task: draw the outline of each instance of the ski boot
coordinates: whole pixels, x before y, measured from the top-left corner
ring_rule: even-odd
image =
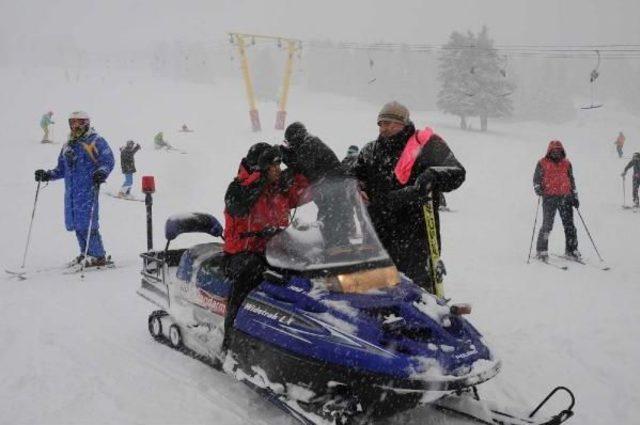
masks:
[[[67,262],[65,266],[68,268],[72,268],[81,265],[81,264],[84,259],[84,255],[82,254],[80,254],[72,260],[68,262]]]
[[[581,262],[582,260],[582,258],[580,252],[576,249],[572,251],[566,251],[564,256],[571,260]]]
[[[86,261],[85,259],[84,266],[85,268],[96,267],[96,268],[103,267],[107,266],[108,262],[106,257],[105,256],[99,257],[87,256]]]
[[[536,255],[536,258],[541,261],[543,262],[547,262],[549,257],[548,251],[538,251]]]

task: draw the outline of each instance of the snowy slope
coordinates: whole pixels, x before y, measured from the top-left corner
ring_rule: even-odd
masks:
[[[417,126],[430,125],[444,137],[468,171],[468,181],[447,199],[455,212],[442,215],[444,254],[449,273],[445,283],[448,297],[475,305],[471,319],[498,351],[504,363],[503,373],[482,387],[486,396],[528,407],[555,385],[568,385],[578,398],[576,424],[633,424],[640,411],[640,385],[635,377],[640,356],[638,299],[640,215],[621,210],[621,171],[633,150],[640,150],[638,118],[625,115],[608,106],[600,110],[581,112],[577,121],[557,127],[539,123],[490,123],[490,133],[462,132],[454,127],[455,119],[432,112],[412,112]],[[0,423],[110,423],[277,424],[289,421],[241,385],[201,364],[152,341],[146,329],[146,316],[153,308],[134,293],[139,281],[137,255],[146,248],[144,205],[101,197],[101,226],[106,247],[120,267],[103,273],[88,274],[84,280],[54,272],[37,274],[27,281],[0,280],[0,340]],[[109,141],[114,151],[130,137],[144,145],[137,157],[136,185],[143,174],[155,174],[158,191],[154,199],[155,243],[161,246],[164,219],[173,212],[204,211],[221,216],[223,193],[247,147],[258,141],[280,142],[283,133],[272,130],[276,105],[260,104],[264,132],[256,134],[249,130],[247,107],[240,80],[218,80],[215,85],[188,84],[121,72],[83,77],[78,83],[67,83],[62,70],[0,69],[0,164],[5,176],[1,184],[0,260],[4,267],[17,267],[21,261],[34,195],[33,169],[54,167],[60,145],[40,145],[38,121],[43,111],[54,109],[55,137],[59,143],[65,132],[65,117],[73,109],[85,109],[93,116],[95,129]],[[601,252],[613,269],[607,272],[575,264],[566,272],[526,261],[536,205],[530,182],[534,167],[552,137],[562,140],[574,165],[583,214]],[[361,144],[375,137],[378,106],[294,87],[290,97],[289,120],[301,120],[342,156],[349,144]],[[41,191],[27,266],[54,267],[76,255],[75,237],[63,229],[62,182],[54,182]],[[189,154],[156,152],[151,145],[154,133],[163,130],[169,142]],[[612,142],[619,129],[627,135],[627,158],[618,160]],[[595,264],[598,260],[576,215],[581,251]],[[551,251],[561,253],[564,245],[559,218],[550,242]],[[122,181],[118,167],[105,186],[114,192]],[[444,423],[421,412],[412,416],[420,423]],[[197,132],[183,135],[176,131],[185,122]],[[182,238],[184,246],[201,237]]]

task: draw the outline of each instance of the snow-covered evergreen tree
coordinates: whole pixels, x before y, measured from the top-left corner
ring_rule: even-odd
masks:
[[[437,107],[444,112],[456,115],[460,117],[460,125],[462,129],[467,129],[467,117],[473,114],[474,110],[470,94],[470,80],[467,75],[472,66],[469,52],[469,48],[473,36],[470,32],[465,35],[457,32],[453,32],[447,44],[443,46],[442,53],[439,59],[439,71],[438,78],[442,84],[441,88],[438,94]]]
[[[516,88],[514,84],[508,80],[504,68],[504,61],[493,46],[493,40],[489,39],[487,27],[483,27],[480,33],[476,36],[470,32],[465,35],[455,32],[451,36],[440,59],[440,72],[439,77],[442,83],[442,88],[439,94],[438,107],[445,112],[460,116],[462,129],[467,128],[466,117],[471,116],[480,116],[482,132],[488,129],[488,118],[509,116],[513,110],[510,96]]]

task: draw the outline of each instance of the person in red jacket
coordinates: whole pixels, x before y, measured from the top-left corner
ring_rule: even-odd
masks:
[[[233,283],[228,301],[224,327],[225,333],[221,352],[226,353],[229,343],[229,331],[232,327],[241,304],[251,291],[261,283],[262,275],[266,268],[265,250],[267,242],[279,230],[289,225],[289,211],[303,202],[303,194],[308,185],[306,180],[301,174],[293,174],[281,171],[281,153],[279,148],[265,143],[257,143],[251,147],[246,157],[242,160],[236,177],[230,184],[225,195],[224,257],[222,267],[224,274]]]
[[[544,261],[548,259],[548,239],[553,226],[556,210],[559,212],[565,232],[566,248],[565,255],[574,259],[580,259],[580,254],[577,248],[578,244],[576,228],[573,221],[573,207],[579,208],[579,201],[577,193],[571,164],[560,141],[554,140],[549,143],[546,155],[538,161],[534,174],[533,181],[535,193],[542,197],[543,213],[543,223],[540,229],[537,241],[537,257]]]

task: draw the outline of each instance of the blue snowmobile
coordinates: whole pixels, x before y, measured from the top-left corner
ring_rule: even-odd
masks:
[[[333,199],[344,204],[335,211],[350,211],[345,225],[345,214],[335,214],[341,223],[319,221],[315,201],[296,208],[290,226],[279,231],[268,243],[266,253],[269,268],[264,274],[264,281],[247,297],[236,318],[226,357],[221,358],[220,347],[223,336],[223,324],[230,284],[221,270],[222,244],[217,242],[201,243],[186,249],[169,249],[170,242],[183,233],[199,232],[220,238],[222,227],[213,216],[201,212],[170,216],[165,225],[166,246],[164,250],[143,252],[142,280],[138,293],[159,307],[148,318],[149,331],[155,339],[202,360],[242,381],[304,424],[330,423],[341,424],[367,423],[427,404],[447,413],[487,424],[559,424],[571,417],[573,404],[555,416],[526,418],[500,410],[479,399],[476,385],[495,377],[501,366],[479,332],[462,316],[468,310],[466,305],[452,305],[431,295],[398,272],[376,235],[353,179],[325,183],[337,186],[329,188],[309,187],[310,197],[340,194]],[[348,233],[348,237],[336,238],[336,232]]]

